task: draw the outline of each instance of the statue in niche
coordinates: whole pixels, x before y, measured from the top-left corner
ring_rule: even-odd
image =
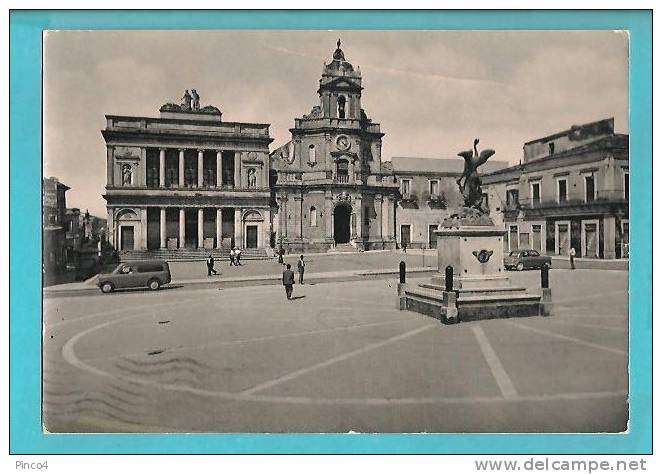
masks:
[[[254,168],[250,168],[248,171],[248,187],[251,188],[255,188],[256,186],[256,172]]]
[[[189,110],[191,109],[191,105],[192,97],[189,93],[188,88],[185,92],[184,96],[182,97],[182,101],[181,106],[182,110]]]
[[[122,184],[125,185],[131,185],[132,183],[132,170],[131,165],[125,163],[122,167]]]
[[[195,88],[191,90],[192,104],[192,109],[196,111],[200,109],[200,98]]]
[[[491,156],[495,154],[495,150],[491,149],[485,149],[479,154],[477,148],[479,141],[478,137],[474,141],[473,151],[469,150],[458,153],[465,161],[463,173],[457,181],[460,192],[464,198],[464,206],[468,208],[476,209],[477,211],[484,212],[482,206],[483,197],[482,194],[481,181],[477,171],[478,167],[486,163]]]

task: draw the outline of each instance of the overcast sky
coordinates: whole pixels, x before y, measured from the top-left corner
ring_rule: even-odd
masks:
[[[100,131],[105,125],[104,114],[158,116],[158,108],[168,101],[178,103],[185,89],[198,89],[202,106],[215,105],[223,111],[223,120],[271,123],[272,149],[286,142],[295,120],[318,104],[317,89],[323,63],[329,61],[340,36],[346,59],[363,72],[362,104],[368,116],[383,127],[383,160],[396,156],[452,158],[459,151],[470,148],[474,137],[480,137],[482,146],[496,149],[495,159],[516,163],[521,159],[523,142],[579,124],[613,116],[617,132],[628,133],[628,42],[625,32],[468,32],[346,31],[109,31],[47,32],[44,43],[44,176],[56,176],[69,187],[66,204],[105,217],[105,145]]]

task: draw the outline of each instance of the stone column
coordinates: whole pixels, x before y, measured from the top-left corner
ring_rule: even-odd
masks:
[[[240,248],[243,247],[242,236],[241,210],[240,208],[234,208],[234,234],[235,246]]]
[[[162,207],[160,210],[160,248],[166,248],[167,246],[166,229],[167,231],[166,213],[166,209]]]
[[[222,207],[221,209],[220,207],[216,209],[216,248],[219,249],[221,248],[222,238]]]
[[[278,213],[278,246],[281,242],[281,239],[287,236],[286,230],[287,222],[287,209],[286,198],[282,195],[278,197],[279,206]]]
[[[183,187],[184,185],[184,149],[179,149],[178,168],[178,183],[179,187]]]
[[[378,236],[380,240],[383,239],[382,214],[382,205],[383,199],[382,195],[376,194],[374,200],[374,205],[376,213],[375,223],[379,224]]]
[[[148,227],[147,218],[147,208],[140,208],[140,246],[139,248],[143,250],[147,249],[147,225]]]
[[[163,188],[164,186],[165,188],[165,165],[166,151],[164,148],[160,148],[159,153],[159,187]]]
[[[333,204],[333,198],[330,192],[325,197],[324,215],[325,227],[325,236],[328,240],[333,238],[333,213],[334,209]]]
[[[198,209],[197,223],[198,231],[198,248],[204,248],[204,207],[203,209],[202,207]]]
[[[355,225],[356,239],[360,240],[362,236],[362,228],[363,224],[362,211],[362,200],[358,198],[354,200],[353,213],[355,221]]]
[[[355,168],[354,159],[350,157],[349,160],[348,167],[349,183],[354,183],[355,181]]]
[[[107,150],[107,186],[113,186],[114,182],[114,166],[113,147],[108,145]]]
[[[180,248],[184,248],[185,244],[185,209],[180,207],[179,212],[179,243],[178,247]]]
[[[302,212],[303,200],[302,196],[294,196],[294,224],[298,238],[302,238],[302,221],[303,217]]]
[[[134,173],[138,171],[138,175],[139,179],[138,182],[141,187],[146,187],[147,162],[146,155],[146,151],[147,151],[145,147],[141,147],[140,158],[140,166],[138,169],[134,168]]]
[[[222,188],[222,151],[218,150],[216,152],[216,186],[220,188],[221,186]]]
[[[238,189],[242,187],[241,180],[241,152],[235,151],[234,156],[234,189]]]
[[[107,208],[107,221],[106,238],[111,245],[116,248],[115,241],[116,241],[115,237],[116,233],[115,231],[114,214],[114,208]]]
[[[390,216],[389,207],[389,202],[388,197],[382,197],[381,204],[381,226],[382,238],[390,239],[389,230],[389,214]]]
[[[615,216],[605,216],[603,220],[604,234],[604,259],[614,259],[616,256],[615,248],[616,244],[616,233]]]
[[[203,187],[204,171],[204,151],[202,150],[198,150],[197,171],[197,186],[199,187]]]
[[[264,159],[262,166],[262,172],[263,177],[262,182],[262,188],[268,188],[269,186],[269,173],[268,158],[268,154]]]

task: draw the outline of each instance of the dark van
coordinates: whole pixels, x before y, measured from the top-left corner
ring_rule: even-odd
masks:
[[[137,288],[146,287],[152,290],[157,290],[163,285],[171,282],[171,276],[169,266],[167,262],[163,260],[145,260],[141,261],[121,263],[112,273],[97,275],[97,285],[103,293],[109,293],[116,289]]]

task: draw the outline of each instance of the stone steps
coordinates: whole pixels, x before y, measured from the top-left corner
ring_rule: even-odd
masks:
[[[522,288],[513,287],[505,288],[483,288],[478,291],[487,294],[475,294],[476,289],[458,290],[458,297],[457,301],[458,317],[460,321],[470,321],[516,317],[536,316],[541,314],[541,296],[534,294],[526,294]],[[445,318],[446,310],[443,301],[442,293],[437,285],[429,285],[425,284],[417,287],[404,287],[403,294],[405,300],[403,309],[414,311],[442,320]]]
[[[360,252],[360,250],[350,244],[337,244],[335,247],[329,250],[330,253],[336,252],[337,253],[356,253]]]
[[[461,288],[456,290],[458,293],[459,297],[474,296],[488,296],[500,293],[525,293],[526,289],[522,287],[510,286],[504,287],[487,287],[465,288]],[[420,284],[419,287],[438,291],[445,291],[445,286],[431,283],[429,284]]]
[[[131,261],[153,259],[160,259],[168,261],[190,261],[205,260],[211,252],[215,260],[229,260],[229,249],[216,249],[212,250],[188,248],[174,250],[170,249],[140,250],[122,251],[119,252],[120,261]],[[241,260],[253,260],[266,259],[270,258],[265,249],[241,249]]]

